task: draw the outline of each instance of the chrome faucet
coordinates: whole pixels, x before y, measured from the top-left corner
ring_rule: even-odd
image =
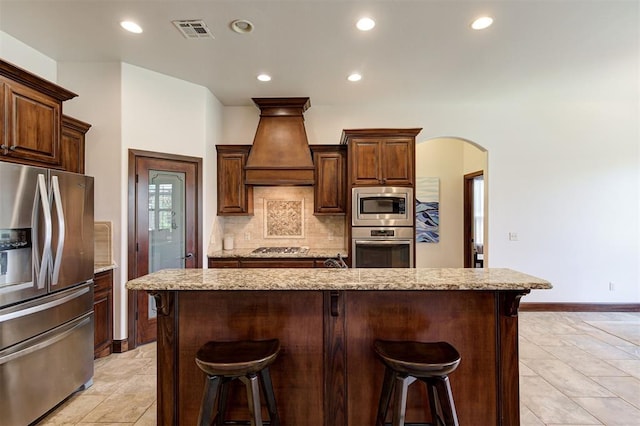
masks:
[[[323,262],[325,267],[334,268],[348,268],[347,264],[344,261],[340,253],[337,254],[337,259],[331,258],[327,259]]]

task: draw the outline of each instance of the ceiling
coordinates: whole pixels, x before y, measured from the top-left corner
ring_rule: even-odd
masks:
[[[208,87],[224,105],[250,105],[252,97],[307,96],[315,105],[343,105],[408,104],[422,102],[486,102],[505,95],[515,100],[546,96],[579,98],[586,95],[607,98],[629,96],[628,77],[638,76],[638,1],[526,0],[421,0],[352,1],[340,0],[198,0],[140,0],[136,1],[114,0],[0,0],[0,30],[23,42],[59,62],[125,62]],[[203,19],[216,38],[186,39],[170,21],[178,19]],[[495,24],[482,32],[469,29],[470,22],[480,15],[492,15]],[[238,18],[251,21],[256,29],[248,35],[231,31],[230,23]],[[366,15],[376,19],[376,27],[367,33],[355,29],[356,19]],[[136,20],[145,32],[137,35],[124,32],[118,24],[123,19]],[[356,70],[364,76],[359,83],[348,82],[346,76]],[[264,71],[274,78],[268,83],[258,82],[256,76]]]

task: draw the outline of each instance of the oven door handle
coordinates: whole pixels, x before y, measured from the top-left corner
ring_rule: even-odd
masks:
[[[388,240],[355,240],[355,244],[358,245],[388,245],[411,244],[411,240],[401,239],[394,240],[390,240],[386,239]]]

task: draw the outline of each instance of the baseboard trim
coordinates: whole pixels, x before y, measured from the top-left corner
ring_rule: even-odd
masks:
[[[112,347],[114,353],[122,353],[128,351],[128,342],[127,338],[122,340],[113,340]]]
[[[522,302],[520,305],[520,311],[548,311],[581,312],[640,312],[640,304],[633,303],[629,304],[590,303],[528,303]]]

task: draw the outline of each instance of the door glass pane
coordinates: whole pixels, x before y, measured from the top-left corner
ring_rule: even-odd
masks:
[[[149,175],[149,251],[149,273],[168,268],[184,268],[185,264],[184,256],[186,252],[185,213],[185,173],[150,170]],[[149,296],[149,318],[155,318],[157,315],[154,297]]]

